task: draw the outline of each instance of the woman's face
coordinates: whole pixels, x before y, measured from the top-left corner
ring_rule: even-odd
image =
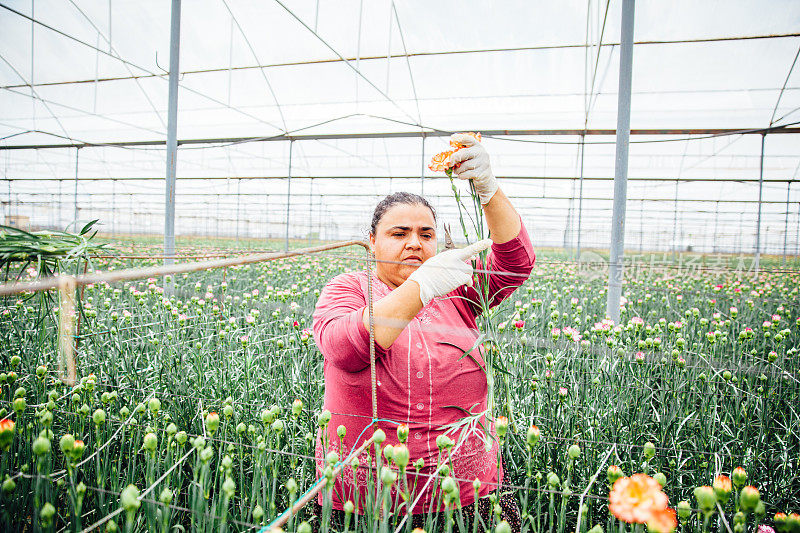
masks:
[[[389,208],[380,219],[374,234],[369,237],[378,263],[376,267],[378,278],[392,288],[395,288],[402,284],[419,265],[436,254],[437,244],[435,228],[435,220],[430,209],[424,205],[398,203]],[[401,261],[408,264],[395,264]]]

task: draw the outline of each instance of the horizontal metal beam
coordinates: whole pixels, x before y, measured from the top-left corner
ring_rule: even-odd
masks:
[[[361,139],[416,138],[422,137],[449,137],[454,131],[428,130],[424,131],[365,133],[314,134],[301,135],[283,134],[264,137],[252,136],[177,140],[179,145],[230,144],[239,144],[253,142],[332,140]],[[713,136],[757,134],[800,134],[800,128],[796,127],[773,126],[766,128],[709,128],[631,129],[630,134],[634,136],[707,135]],[[516,130],[481,130],[483,137],[564,136],[616,136],[616,129],[520,129]],[[142,141],[122,141],[98,143],[83,142],[79,143],[9,145],[0,146],[0,151],[13,150],[108,147],[117,147],[122,148],[131,147],[164,146],[167,140],[144,140]],[[468,128],[455,131],[468,131]]]
[[[79,196],[95,197],[100,196],[107,197],[115,195],[124,196],[151,196],[161,197],[165,193],[156,191],[138,192],[101,192],[79,193]],[[688,198],[678,200],[678,202],[718,203],[725,204],[729,203],[740,204],[758,203],[758,199],[714,199]],[[381,193],[338,193],[322,194],[312,193],[312,197],[351,197],[380,198],[387,195]],[[185,191],[180,197],[236,198],[237,193],[197,192]],[[508,195],[512,199],[561,200],[575,200],[574,196],[526,195]],[[247,197],[259,197],[272,196],[279,205],[284,205],[279,200],[286,197],[286,191],[268,193],[250,192],[239,193],[238,196]],[[674,197],[668,198],[628,198],[629,202],[675,202]],[[29,192],[15,192],[16,196],[55,196],[56,193],[48,192],[33,191]],[[590,197],[584,196],[584,200],[591,201],[612,201],[614,198],[602,197]],[[452,194],[425,194],[426,198],[452,198]],[[785,204],[785,200],[762,200],[761,204]],[[293,192],[291,197],[308,197],[310,193],[298,192]],[[9,201],[0,199],[0,205],[5,205]],[[24,205],[25,201],[12,203]],[[94,207],[93,209],[104,209],[101,207]]]
[[[759,178],[694,178],[640,177],[638,178],[629,178],[629,182],[686,182],[759,183]],[[319,176],[293,176],[292,180],[312,179],[317,180],[360,180],[364,179],[377,180],[419,180],[419,176]],[[218,181],[239,180],[286,180],[287,176],[227,176],[187,177],[177,177],[177,181],[204,180]],[[164,177],[156,176],[149,176],[145,177],[80,177],[78,181],[163,181]],[[507,180],[543,180],[547,181],[562,180],[580,180],[578,176],[496,176],[500,179]],[[63,181],[74,182],[75,177],[49,178],[5,177],[0,178],[0,182],[59,182]],[[763,183],[779,183],[783,184],[800,182],[800,178],[791,178],[789,179],[765,179]],[[595,176],[593,177],[584,177],[584,181],[613,181],[613,176]],[[426,180],[450,179],[443,175],[425,176]]]

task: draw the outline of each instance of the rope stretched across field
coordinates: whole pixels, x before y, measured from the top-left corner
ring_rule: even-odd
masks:
[[[109,284],[116,282],[159,277],[171,275],[244,265],[312,254],[354,245],[360,245],[369,251],[369,246],[366,242],[353,240],[285,252],[274,252],[248,255],[243,257],[207,260],[191,263],[166,265],[158,267],[137,268],[72,276],[58,275],[31,282],[18,282],[0,285],[0,297],[27,292],[37,292],[58,289],[64,309],[59,313],[59,344],[60,348],[59,367],[62,381],[69,385],[74,385],[76,381],[76,373],[74,357],[75,348],[73,327],[75,290],[79,287],[101,283]]]

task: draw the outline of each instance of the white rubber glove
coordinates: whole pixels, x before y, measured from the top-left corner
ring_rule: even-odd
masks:
[[[498,190],[498,184],[490,166],[489,156],[484,147],[471,136],[457,133],[451,136],[451,142],[455,142],[467,147],[458,150],[450,156],[450,163],[455,166],[454,171],[459,179],[471,179],[482,204],[487,204]]]
[[[445,295],[463,285],[472,285],[473,267],[467,262],[479,252],[488,248],[492,243],[491,239],[484,239],[463,248],[444,251],[428,259],[411,274],[408,279],[417,282],[420,288],[420,298],[423,305],[427,305],[434,297]]]

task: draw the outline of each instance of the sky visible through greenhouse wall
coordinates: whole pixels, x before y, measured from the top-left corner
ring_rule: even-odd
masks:
[[[183,143],[178,150],[176,233],[264,238],[290,237],[342,239],[364,236],[372,208],[383,195],[400,189],[425,194],[440,211],[440,219],[453,224],[458,216],[447,179],[425,168],[425,162],[448,145],[444,131],[573,130],[570,135],[491,135],[484,142],[504,191],[513,199],[539,246],[575,247],[578,233],[585,248],[608,248],[615,158],[614,135],[586,135],[581,173],[581,130],[612,130],[616,127],[621,2],[596,0],[559,2],[275,1],[208,0],[182,3],[178,140],[220,139],[206,144]],[[78,220],[100,219],[105,232],[163,233],[165,146],[108,144],[166,140],[170,1],[0,1],[0,188],[5,217],[27,217],[32,228],[63,228],[74,221],[76,172]],[[638,2],[635,16],[631,126],[632,130],[751,130],[800,127],[800,3],[790,1],[708,2]],[[646,250],[675,248],[752,253],[755,245],[762,135],[673,133],[631,136],[625,247]],[[772,130],[764,140],[761,242],[765,252],[798,254],[800,227],[800,135]],[[410,133],[431,135],[411,137],[316,138],[321,135]],[[289,196],[289,136],[294,138]]]

